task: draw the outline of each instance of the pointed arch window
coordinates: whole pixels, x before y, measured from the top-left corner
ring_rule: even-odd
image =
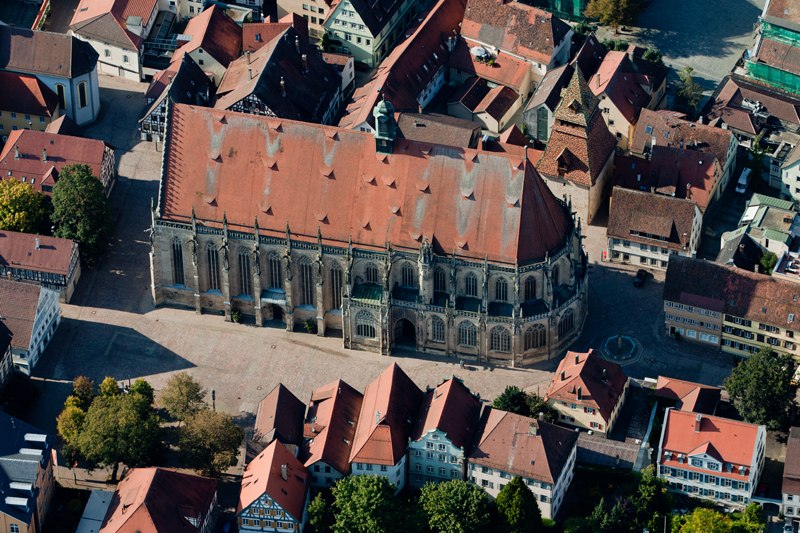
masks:
[[[252,292],[251,265],[250,251],[245,248],[239,249],[238,258],[240,289],[240,296],[251,296]]]
[[[562,316],[559,321],[558,328],[559,338],[563,337],[574,329],[574,314],[572,309],[568,309]]]
[[[511,336],[507,328],[501,326],[497,326],[491,330],[490,337],[490,347],[492,351],[503,353],[511,353]]]
[[[214,243],[208,243],[206,252],[207,258],[208,291],[216,291],[220,290],[219,256],[219,253]]]
[[[459,323],[458,335],[459,345],[471,347],[477,346],[477,328],[475,324],[466,320]]]
[[[361,309],[356,316],[356,337],[372,338],[376,337],[375,317],[368,311]]]
[[[268,257],[268,262],[269,288],[283,290],[283,282],[281,258],[277,253],[270,253]]]
[[[536,300],[536,280],[534,276],[529,276],[524,283],[524,301]]]
[[[524,350],[529,350],[545,346],[546,342],[546,330],[544,326],[540,324],[536,324],[526,329],[524,336]]]
[[[300,305],[307,305],[311,306],[315,305],[314,290],[314,281],[313,268],[310,260],[305,256],[300,258],[299,262],[300,278]]]
[[[334,262],[331,266],[330,273],[331,291],[331,301],[332,309],[340,309],[342,305],[342,270],[338,263]]]
[[[477,276],[472,273],[468,273],[465,279],[465,295],[471,297],[477,297]]]
[[[366,267],[365,273],[366,283],[377,284],[378,282],[378,267],[373,263],[368,263]]]
[[[173,284],[182,286],[185,285],[184,268],[183,262],[182,243],[178,238],[175,238],[172,243],[172,256]]]
[[[434,292],[447,292],[446,279],[446,275],[444,269],[440,268],[436,268],[434,271]]]
[[[495,299],[498,301],[504,302],[508,301],[508,286],[507,281],[503,278],[498,278],[495,283]]]
[[[402,286],[407,287],[416,287],[416,282],[414,273],[414,269],[410,263],[406,262],[402,264],[401,270]]]
[[[433,316],[431,319],[431,340],[434,342],[438,342],[442,343],[445,342],[445,323],[441,318],[437,316]]]

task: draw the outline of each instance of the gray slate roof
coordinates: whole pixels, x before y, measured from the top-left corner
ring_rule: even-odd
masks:
[[[13,482],[36,484],[40,463],[43,469],[50,460],[50,440],[48,436],[44,444],[26,440],[24,435],[29,434],[45,435],[42,431],[7,414],[0,412],[0,468],[0,513],[4,513],[21,522],[28,524],[37,518],[33,515],[37,512],[35,502],[38,495],[39,488],[35,486],[32,493],[12,489],[9,484]],[[6,497],[30,498],[27,509],[14,505],[9,505],[6,501]],[[42,449],[41,455],[20,453],[21,449]],[[40,521],[45,517],[37,517]]]

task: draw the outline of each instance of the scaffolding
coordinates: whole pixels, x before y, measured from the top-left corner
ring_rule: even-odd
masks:
[[[800,94],[800,76],[774,67],[764,63],[747,60],[746,63],[747,77],[755,79],[774,87],[795,94]]]

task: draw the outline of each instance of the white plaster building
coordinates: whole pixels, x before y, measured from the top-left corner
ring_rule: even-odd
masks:
[[[59,291],[27,282],[0,280],[0,315],[4,324],[12,333],[12,356],[14,368],[26,374],[30,374],[60,323],[61,313],[59,298]]]
[[[743,508],[750,502],[756,489],[764,466],[766,439],[766,427],[714,416],[675,410],[669,407],[666,411],[658,451],[658,476],[667,482],[669,490],[698,498],[710,500],[721,505]]]
[[[454,377],[442,383],[434,389],[427,391],[422,404],[416,428],[408,446],[410,485],[420,488],[429,482],[437,482],[464,478],[466,471],[466,458],[471,446],[474,435],[478,428],[481,406],[480,402],[459,379]]]
[[[475,448],[468,458],[468,480],[482,487],[491,497],[496,497],[505,485],[515,476],[520,476],[536,498],[543,517],[552,520],[556,517],[572,479],[577,453],[577,433],[543,421],[490,408],[485,409]]]

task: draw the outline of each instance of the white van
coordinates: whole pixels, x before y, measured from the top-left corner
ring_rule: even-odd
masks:
[[[745,193],[750,182],[750,178],[751,168],[745,168],[742,172],[735,188],[735,192],[740,194]]]

